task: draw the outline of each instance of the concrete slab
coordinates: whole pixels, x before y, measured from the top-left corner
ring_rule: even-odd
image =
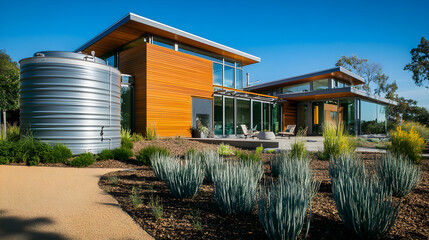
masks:
[[[129,215],[120,208],[116,200],[98,187],[99,177],[108,172],[115,171],[120,169],[85,168],[87,169],[43,167],[8,166],[2,165],[0,169],[0,239],[107,239],[154,239],[143,230]]]

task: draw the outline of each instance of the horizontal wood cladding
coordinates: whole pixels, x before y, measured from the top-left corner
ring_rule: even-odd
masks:
[[[192,125],[192,97],[199,97],[208,99],[212,99],[213,89],[213,65],[211,61],[207,60],[152,44],[145,44],[147,53],[146,71],[147,101],[147,126],[156,126],[158,136],[166,137],[173,136],[191,136],[190,129]]]
[[[119,70],[124,74],[129,74],[135,76],[135,85],[134,108],[135,110],[134,115],[135,127],[135,131],[141,133],[145,133],[147,121],[147,103],[146,98],[147,94],[146,79],[146,54],[147,50],[145,44],[126,50],[119,53]]]
[[[297,125],[297,103],[293,101],[288,101],[283,103],[283,131],[287,126],[288,125]]]

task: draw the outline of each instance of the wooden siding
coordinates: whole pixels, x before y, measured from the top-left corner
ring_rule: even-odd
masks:
[[[124,74],[129,74],[135,76],[135,83],[134,112],[135,131],[141,133],[145,133],[146,127],[147,110],[146,101],[147,92],[146,79],[146,43],[127,50],[120,52],[119,57],[119,70]]]
[[[297,103],[292,101],[288,101],[283,103],[283,129],[284,131],[287,126],[288,125],[297,125]]]
[[[173,136],[191,136],[190,129],[192,126],[192,97],[196,97],[212,99],[213,89],[213,64],[211,61],[155,45],[145,43],[147,54],[146,78],[147,94],[146,98],[147,102],[147,126],[150,127],[156,126],[158,136],[170,137]]]

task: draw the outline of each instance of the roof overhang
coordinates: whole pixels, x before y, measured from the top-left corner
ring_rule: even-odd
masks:
[[[277,95],[277,96],[287,100],[296,101],[302,101],[319,100],[337,98],[353,97],[357,97],[363,99],[371,100],[371,101],[389,105],[397,105],[399,104],[395,101],[380,97],[366,92],[352,87],[347,87],[343,88],[339,88],[320,90],[308,92],[290,93]]]
[[[192,46],[235,60],[242,62],[243,65],[247,65],[260,62],[260,58],[243,52],[226,46],[186,32],[172,27],[143,17],[132,13],[129,13],[123,18],[89,41],[82,46],[75,50],[75,52],[81,51],[88,54],[92,51],[95,51],[96,56],[102,56],[122,46],[143,36],[144,34],[149,33],[173,40],[185,44]]]
[[[325,70],[311,73],[293,77],[283,79],[269,82],[256,85],[248,87],[244,87],[246,91],[262,91],[285,86],[317,80],[323,79],[331,77],[348,82],[352,85],[364,84],[365,82],[364,78],[351,72],[341,67],[337,67]]]
[[[212,85],[216,88],[217,88],[221,89],[214,92],[214,94],[217,94],[227,96],[238,97],[251,99],[256,100],[274,102],[281,102],[282,100],[281,98],[274,96],[256,93],[254,92],[249,92],[237,89],[225,87],[218,85]]]

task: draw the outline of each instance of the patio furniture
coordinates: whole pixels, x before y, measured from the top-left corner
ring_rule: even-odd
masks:
[[[248,136],[253,137],[251,138],[257,137],[257,136],[259,132],[256,131],[256,132],[249,131],[246,126],[247,125],[242,124],[241,126],[243,133],[245,137],[246,140]]]
[[[274,132],[261,132],[258,134],[258,138],[262,140],[275,140],[275,136]]]
[[[296,125],[287,125],[287,127],[284,132],[279,132],[279,135],[283,136],[287,135],[289,136],[289,140],[291,135],[295,135],[294,132],[294,131],[296,127]]]

